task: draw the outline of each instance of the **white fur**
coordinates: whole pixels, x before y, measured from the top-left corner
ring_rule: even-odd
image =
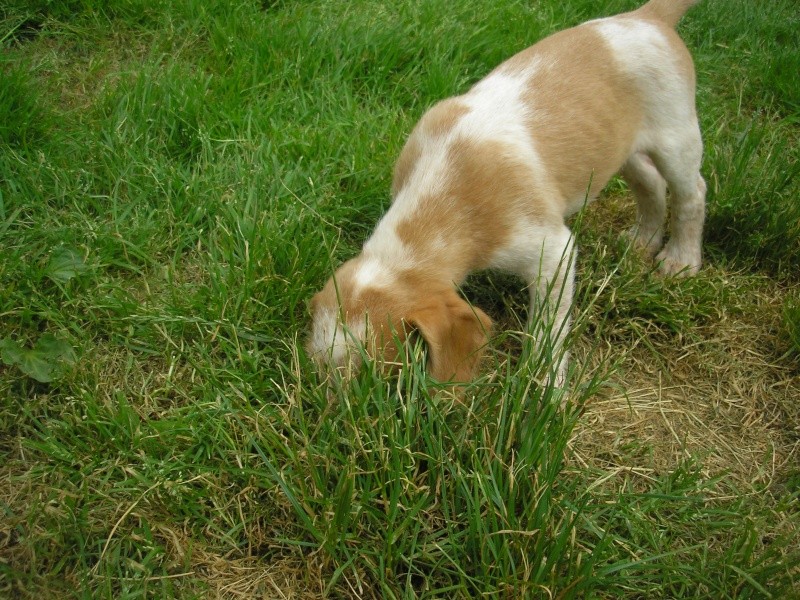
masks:
[[[376,258],[370,257],[361,264],[355,274],[355,281],[358,287],[362,289],[369,287],[386,287],[392,284],[393,279],[392,275],[393,267],[385,265]]]
[[[321,309],[315,317],[312,330],[312,337],[309,345],[317,351],[315,358],[338,367],[349,365],[358,366],[358,345],[364,338],[366,331],[366,323],[363,317],[359,317],[354,320],[348,320],[347,330],[343,327],[336,311]]]
[[[461,99],[471,108],[471,112],[466,115],[453,130],[453,136],[465,135],[480,139],[504,140],[517,144],[523,148],[530,145],[531,139],[524,122],[532,107],[523,102],[522,95],[529,80],[537,68],[533,65],[520,74],[510,74],[500,71],[491,74],[481,81]]]

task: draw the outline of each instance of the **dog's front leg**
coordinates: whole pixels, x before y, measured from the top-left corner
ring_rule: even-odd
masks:
[[[570,312],[573,298],[575,254],[574,237],[565,225],[549,231],[539,240],[538,253],[531,270],[526,276],[529,284],[530,300],[528,331],[533,337],[537,352],[551,365],[548,369],[548,377],[557,387],[563,387],[568,361],[568,353],[563,344],[569,330],[570,320]]]

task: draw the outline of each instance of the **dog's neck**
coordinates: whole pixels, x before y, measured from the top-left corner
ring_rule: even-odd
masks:
[[[394,213],[402,213],[396,203],[378,224],[373,234],[365,244],[362,253],[364,266],[371,265],[368,269],[361,267],[365,274],[374,271],[393,273],[398,276],[403,273],[413,273],[415,278],[441,282],[449,285],[460,284],[475,266],[465,259],[481,251],[474,247],[468,232],[455,225],[447,226],[437,222],[437,227],[431,228],[430,223],[426,223],[423,215],[415,214],[410,218],[398,219]],[[435,235],[430,235],[431,230],[435,231]]]

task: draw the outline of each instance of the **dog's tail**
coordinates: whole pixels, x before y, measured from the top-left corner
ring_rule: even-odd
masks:
[[[651,0],[633,13],[643,18],[657,20],[674,27],[689,8],[700,1],[698,0]]]

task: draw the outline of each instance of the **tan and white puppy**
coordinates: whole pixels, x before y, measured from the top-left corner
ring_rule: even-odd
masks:
[[[702,143],[695,108],[695,76],[691,56],[673,27],[695,0],[652,0],[634,12],[591,21],[553,35],[507,60],[463,95],[444,100],[429,110],[415,127],[396,164],[392,188],[393,203],[358,256],[343,264],[312,301],[313,324],[307,350],[324,366],[358,366],[360,344],[373,357],[390,363],[397,355],[393,334],[402,340],[412,329],[421,333],[429,348],[428,371],[438,381],[466,381],[474,376],[492,324],[488,316],[459,297],[457,287],[470,272],[490,268],[516,273],[528,282],[531,296],[530,316],[551,321],[552,326],[529,323],[540,342],[550,343],[556,355],[567,329],[573,290],[573,237],[564,220],[597,195],[616,172],[624,175],[638,201],[638,222],[632,233],[637,244],[655,256],[664,274],[693,274],[700,268],[706,185],[700,174]],[[667,188],[670,192],[671,236],[663,247]],[[566,358],[554,367],[558,377],[563,375]]]

